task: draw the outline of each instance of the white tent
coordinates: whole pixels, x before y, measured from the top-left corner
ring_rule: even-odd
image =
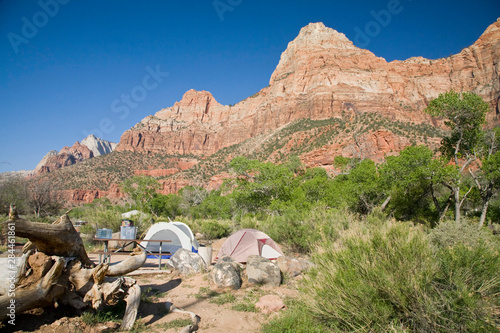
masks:
[[[148,240],[169,240],[172,242],[162,243],[162,252],[169,252],[173,255],[178,249],[183,248],[193,252],[197,252],[199,245],[190,228],[185,224],[181,222],[158,222],[151,226],[147,232],[143,240],[140,244],[149,251],[154,252],[159,252],[160,244],[159,242],[148,242]]]

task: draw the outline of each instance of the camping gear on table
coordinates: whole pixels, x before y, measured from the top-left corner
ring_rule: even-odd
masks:
[[[121,226],[120,229],[120,239],[135,239],[136,235],[137,227],[131,226]]]
[[[199,245],[190,228],[185,224],[181,222],[159,222],[152,225],[148,230],[144,239],[140,244],[142,246],[148,251],[158,253],[160,249],[160,242],[148,242],[148,240],[170,240],[171,242],[162,243],[161,246],[162,253],[168,252],[173,255],[178,249],[183,248],[193,252],[197,253]]]
[[[229,236],[220,249],[217,258],[220,258],[224,256],[231,256],[236,262],[245,263],[249,255],[258,255],[270,259],[276,259],[281,256],[283,256],[283,253],[278,245],[266,234],[260,231],[253,229],[244,229],[236,232]]]
[[[124,219],[123,221],[122,219],[122,223],[121,226],[124,227],[130,227],[134,226],[134,222],[132,220],[128,219]]]
[[[95,238],[102,239],[111,239],[112,237],[112,229],[102,228],[104,229],[97,229]]]

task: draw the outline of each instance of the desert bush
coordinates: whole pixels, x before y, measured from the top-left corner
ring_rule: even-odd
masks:
[[[214,239],[219,239],[225,237],[229,235],[231,230],[229,226],[218,221],[214,220],[205,220],[201,222],[201,226],[200,231],[204,234],[206,238],[211,240]]]
[[[476,246],[481,242],[495,243],[499,244],[500,240],[491,233],[491,231],[484,228],[480,229],[478,228],[477,224],[473,224],[464,222],[458,224],[451,221],[449,222],[441,223],[435,228],[430,231],[429,236],[432,245],[437,249],[449,247],[453,247],[458,244],[462,244],[468,246]]]
[[[438,323],[453,332],[498,332],[499,324],[497,313],[495,327],[495,315],[500,305],[500,277],[498,273],[500,265],[499,249],[493,247],[485,242],[479,242],[473,245],[458,244],[439,249],[437,253],[439,265],[439,270],[434,279],[434,288],[438,297],[433,298],[438,316]]]
[[[239,227],[242,229],[258,229],[259,225],[259,221],[257,217],[249,214],[248,214],[242,217],[239,223]]]
[[[287,210],[281,215],[272,215],[266,218],[261,224],[262,230],[272,238],[272,239],[281,244],[290,247],[292,250],[302,252],[310,252],[311,237],[315,234],[306,220],[304,219],[304,215],[295,209],[292,208]]]
[[[425,298],[436,266],[434,262],[426,260],[433,255],[423,232],[406,224],[396,224],[391,222],[382,227],[370,228],[369,223],[360,224],[341,233],[339,240],[335,242],[324,241],[314,258],[315,266],[309,274],[304,287],[305,294],[312,296],[305,301],[319,319],[343,331],[372,331],[385,332],[395,318],[408,323],[427,319],[427,309]]]
[[[306,253],[312,252],[316,243],[322,239],[328,239],[333,242],[338,236],[339,230],[347,229],[351,223],[357,219],[356,215],[348,211],[346,207],[339,209],[326,209],[323,207],[318,207],[308,212],[303,212],[293,208],[288,209],[281,215],[271,215],[259,223],[260,228],[277,242],[295,251]]]
[[[303,303],[310,311],[311,316],[335,332],[497,332],[494,315],[500,301],[499,250],[497,243],[481,240],[486,235],[475,232],[479,241],[463,244],[457,241],[462,235],[458,233],[445,240],[442,229],[435,232],[442,238],[440,242],[429,241],[436,235],[430,237],[420,228],[407,223],[388,221],[381,223],[381,216],[373,216],[362,221],[350,221],[349,229],[338,229],[338,237],[336,241],[324,238],[313,257],[314,265],[305,278],[302,292],[304,296]],[[298,322],[304,318],[286,318]],[[301,316],[296,312],[292,317]]]

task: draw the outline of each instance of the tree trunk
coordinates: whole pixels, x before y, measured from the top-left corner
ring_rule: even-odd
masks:
[[[15,211],[15,207],[11,207],[9,218],[3,225],[15,226],[15,236],[25,237],[29,239],[16,276],[15,287],[15,295],[8,293],[0,296],[0,321],[8,318],[11,312],[10,305],[15,304],[15,313],[46,306],[58,306],[59,303],[79,309],[90,307],[99,310],[106,304],[111,305],[116,304],[117,299],[125,298],[127,305],[122,329],[127,330],[131,328],[135,321],[140,300],[140,288],[133,279],[126,277],[119,277],[135,270],[142,266],[146,259],[146,252],[139,248],[127,259],[113,266],[106,264],[94,265],[88,257],[80,237],[66,214],[62,216],[52,224],[30,222],[20,219]]]
[[[86,266],[90,267],[95,266],[88,257],[84,247],[83,242],[78,233],[74,228],[67,214],[63,215],[57,220],[51,224],[33,222],[29,222],[19,218],[13,210],[9,217],[10,222],[15,222],[15,235],[19,237],[24,237],[29,239],[32,244],[36,246],[39,251],[47,254],[65,257],[78,257]]]
[[[455,204],[455,221],[457,224],[461,222],[461,215],[460,208],[461,210],[460,192],[460,188],[458,187],[453,187]]]
[[[483,197],[483,205],[481,214],[479,222],[479,228],[482,228],[484,224],[486,217],[486,216],[490,201],[493,195],[492,188],[493,188],[493,184],[490,184],[487,189],[486,192]]]
[[[389,203],[391,199],[391,195],[389,195],[383,203],[381,207],[381,211],[384,211],[387,206]]]

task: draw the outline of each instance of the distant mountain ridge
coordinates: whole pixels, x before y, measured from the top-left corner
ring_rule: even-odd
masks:
[[[188,90],[180,101],[149,116],[124,133],[114,151],[101,159],[89,159],[71,168],[62,168],[50,176],[66,184],[69,200],[84,201],[111,195],[119,196],[117,184],[135,174],[150,175],[160,180],[163,194],[174,192],[187,185],[198,185],[216,189],[229,174],[228,163],[234,156],[245,156],[278,163],[286,161],[290,156],[298,156],[306,167],[322,167],[331,173],[335,172],[333,161],[336,156],[366,158],[381,162],[388,155],[394,155],[411,144],[424,144],[434,149],[438,147],[445,130],[442,120],[427,115],[424,111],[430,100],[449,90],[474,92],[483,98],[492,108],[486,118],[490,127],[500,122],[500,18],[486,29],[476,42],[459,53],[446,58],[432,60],[419,57],[388,62],[369,51],[356,47],[345,35],[325,26],[321,23],[312,23],[302,28],[296,38],[288,44],[269,80],[269,86],[233,106],[219,104],[209,91]]]
[[[32,175],[37,175],[52,172],[56,170],[94,157],[108,154],[113,151],[117,144],[99,138],[92,134],[90,134],[80,142],[75,142],[72,147],[65,146],[58,152],[54,150],[49,151],[41,160],[33,171]]]

